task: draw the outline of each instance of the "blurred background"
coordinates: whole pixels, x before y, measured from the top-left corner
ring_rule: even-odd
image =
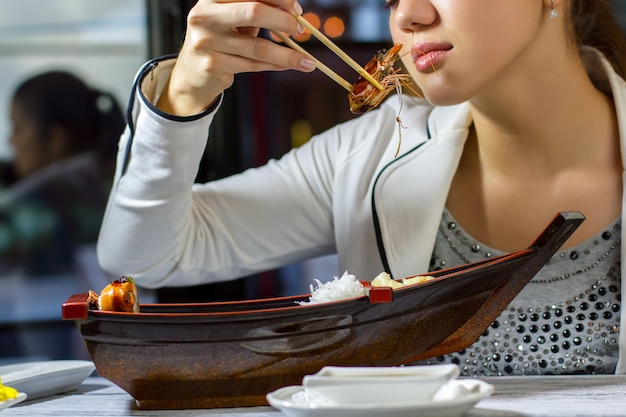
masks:
[[[186,14],[196,1],[185,0],[21,0],[0,2],[0,124],[0,364],[43,359],[87,359],[88,355],[73,324],[61,320],[61,305],[71,294],[98,291],[114,278],[100,270],[95,258],[93,225],[101,218],[103,207],[100,197],[86,196],[86,205],[79,205],[74,195],[86,186],[72,183],[76,168],[85,152],[73,157],[77,162],[71,167],[50,161],[44,168],[27,176],[19,168],[20,152],[33,156],[36,152],[24,146],[27,126],[36,125],[35,133],[57,143],[56,129],[41,121],[43,112],[21,104],[15,97],[16,89],[26,81],[50,71],[73,75],[94,91],[98,91],[96,105],[101,114],[115,115],[115,101],[124,112],[135,73],[144,62],[153,57],[177,52],[184,36]],[[312,135],[353,117],[347,106],[346,92],[317,70],[311,74],[288,72],[239,75],[233,87],[226,92],[224,103],[212,127],[211,140],[198,174],[198,182],[218,178],[264,163],[300,145]],[[165,288],[154,292],[141,291],[141,302],[186,302],[231,300],[306,293],[314,278],[325,282],[340,274],[334,255],[226,283],[187,288]],[[390,46],[384,0],[301,0],[307,19],[323,31],[360,64],[365,64],[377,50]],[[98,158],[100,191],[105,195],[110,185],[109,154],[116,141],[109,138],[119,126],[108,118],[108,138],[98,132],[99,142],[90,152],[109,156]],[[317,41],[304,34],[297,40],[311,53],[349,81],[356,80],[355,73]],[[615,0],[622,24],[626,29],[626,1]],[[71,96],[57,94],[59,102],[70,103]],[[50,258],[65,260],[63,267],[51,264]],[[41,207],[54,199],[53,209]],[[74,230],[93,230],[77,236]],[[53,177],[55,187],[48,186]]]

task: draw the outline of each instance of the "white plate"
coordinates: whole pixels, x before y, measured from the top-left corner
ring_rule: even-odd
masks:
[[[25,393],[19,393],[17,397],[13,399],[10,400],[0,401],[0,410],[10,407],[23,401],[28,397]]]
[[[455,417],[460,416],[475,405],[479,401],[489,396],[493,391],[493,386],[482,381],[473,380],[475,392],[462,393],[453,399],[443,400],[445,399],[414,402],[406,402],[393,405],[389,404],[380,404],[363,402],[349,406],[342,406],[326,404],[322,401],[313,399],[309,401],[304,393],[304,386],[291,386],[282,388],[267,394],[267,399],[270,405],[278,409],[290,417],[414,417],[418,416],[427,417]],[[457,391],[463,385],[463,380],[451,380],[447,385],[448,392]]]
[[[58,360],[56,361],[44,361],[30,362],[4,366],[0,366],[0,376],[4,385],[10,386],[20,392],[27,394],[29,400],[65,392],[75,389],[94,371],[95,367],[92,361],[72,360]]]

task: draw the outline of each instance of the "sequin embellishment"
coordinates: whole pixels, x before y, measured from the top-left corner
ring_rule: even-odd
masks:
[[[421,362],[426,363],[452,362],[459,365],[464,376],[524,375],[539,374],[581,374],[614,373],[616,367],[621,305],[619,255],[621,239],[621,218],[608,230],[568,251],[558,252],[475,343],[463,351]],[[431,263],[431,271],[503,254],[472,239],[446,211],[443,215]]]

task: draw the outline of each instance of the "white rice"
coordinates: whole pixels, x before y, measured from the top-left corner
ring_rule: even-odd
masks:
[[[310,287],[311,295],[308,301],[301,301],[295,302],[301,305],[305,305],[329,302],[344,299],[356,297],[360,297],[365,295],[365,291],[364,287],[355,276],[350,274],[346,271],[341,277],[336,277],[331,281],[323,283],[315,278],[317,286],[315,289],[312,283]]]

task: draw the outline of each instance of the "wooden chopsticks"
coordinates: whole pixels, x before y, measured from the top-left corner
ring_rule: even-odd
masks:
[[[317,68],[338,84],[344,88],[348,91],[352,91],[352,84],[347,81],[332,70],[324,64],[319,61],[294,41],[286,35],[280,32],[272,31],[272,33],[278,37],[286,44],[292,48],[307,55],[316,62]]]
[[[321,32],[300,15],[293,15],[300,24],[311,32],[311,34],[319,40],[360,75],[378,89],[382,91],[383,87],[377,80],[355,61],[350,57]],[[306,54],[316,62],[317,68],[347,90],[352,92],[352,84],[341,77],[306,51],[286,35],[278,32],[271,31],[286,44],[292,48]]]
[[[364,78],[378,89],[382,91],[383,89],[382,85],[376,80],[363,68],[343,51],[321,32],[300,15],[294,15],[296,19],[300,24],[311,32],[311,34],[319,40],[352,68]]]

